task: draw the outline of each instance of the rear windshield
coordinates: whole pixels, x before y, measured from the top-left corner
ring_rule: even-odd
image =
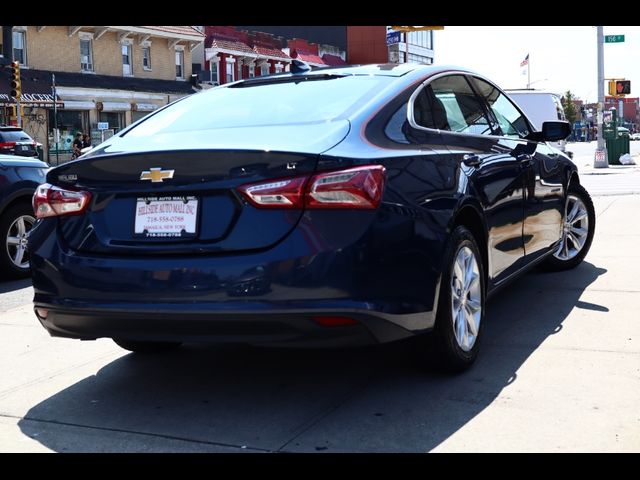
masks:
[[[127,132],[128,136],[145,136],[159,133],[253,126],[267,126],[329,121],[346,117],[392,80],[388,77],[376,76],[346,76],[321,80],[265,84],[244,88],[215,88],[192,96],[175,104],[152,116]]]
[[[17,131],[13,130],[0,130],[0,140],[4,142],[32,141],[31,139],[24,131],[18,130]]]

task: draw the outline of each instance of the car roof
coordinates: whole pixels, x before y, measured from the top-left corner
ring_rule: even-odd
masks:
[[[526,89],[504,89],[505,92],[509,95],[514,94],[512,93],[523,94],[531,94],[552,95],[560,97],[563,95],[554,92],[542,90]]]
[[[476,74],[473,71],[463,67],[448,65],[429,65],[413,63],[406,63],[400,64],[388,63],[386,64],[352,65],[333,67],[324,67],[298,73],[285,72],[264,77],[256,77],[240,80],[227,85],[237,85],[244,82],[249,83],[258,82],[265,84],[272,80],[276,83],[279,79],[286,78],[294,78],[298,76],[348,75],[367,76],[402,77],[412,73],[429,75],[449,71],[460,71],[467,73]]]

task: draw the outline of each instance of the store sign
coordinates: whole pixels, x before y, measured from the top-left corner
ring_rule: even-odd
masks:
[[[98,122],[97,125],[97,129],[100,130],[105,130],[109,129],[109,123],[107,122]]]
[[[400,32],[398,31],[396,32],[391,32],[387,33],[386,38],[386,42],[388,46],[391,45],[396,44],[400,42]]]
[[[22,106],[35,107],[52,107],[54,102],[52,94],[44,93],[24,93],[23,91],[20,101]],[[8,106],[16,104],[16,99],[12,96],[6,93],[0,93],[0,106]],[[56,104],[61,108],[64,104],[59,99]]]

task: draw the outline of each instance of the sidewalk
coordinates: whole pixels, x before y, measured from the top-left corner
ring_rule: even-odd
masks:
[[[630,152],[637,165],[611,165],[607,168],[594,168],[593,163],[597,141],[585,143],[578,142],[567,144],[567,150],[573,152],[573,161],[578,168],[581,182],[592,196],[602,196],[632,194],[640,194],[640,142],[630,142]]]
[[[594,168],[593,166],[595,153],[597,142],[593,141],[591,142],[579,142],[567,143],[567,151],[573,152],[573,161],[578,167],[580,174],[601,173],[626,173],[640,171],[640,142],[630,142],[630,153],[637,165],[609,165],[609,168]]]

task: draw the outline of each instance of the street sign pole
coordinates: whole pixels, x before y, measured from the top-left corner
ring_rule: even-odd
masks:
[[[597,74],[598,88],[597,123],[597,147],[595,153],[594,164],[594,168],[608,168],[608,162],[607,153],[604,141],[603,132],[604,98],[604,51],[603,26],[597,26],[597,54],[598,76]]]
[[[21,128],[22,128],[22,112],[21,105],[19,97],[16,100],[16,106],[17,126]]]
[[[58,128],[57,105],[56,96],[57,94],[56,89],[55,78],[55,74],[52,73],[52,92],[54,107],[54,137],[56,156],[56,165],[59,165],[59,136]]]

